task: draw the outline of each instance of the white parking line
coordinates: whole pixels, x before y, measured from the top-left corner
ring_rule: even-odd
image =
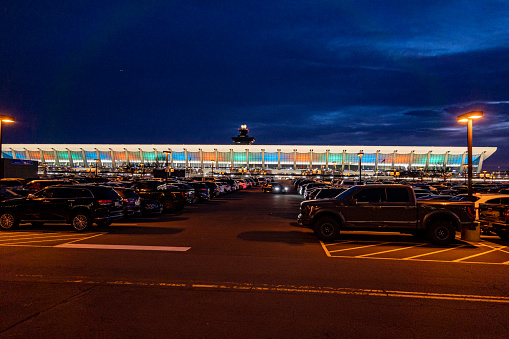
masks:
[[[490,253],[501,249],[506,248],[506,246],[502,246],[498,248],[494,248],[491,250],[480,253],[479,253],[469,256],[455,260],[452,261],[454,262],[458,262],[475,257]]]
[[[355,247],[343,249],[338,250],[334,250],[328,251],[331,253],[345,251],[359,249],[373,247],[381,245],[389,244],[391,242],[383,242],[385,243],[381,243],[369,245]]]
[[[430,255],[434,254],[448,251],[463,247],[470,246],[468,245],[459,245],[461,246],[457,246],[441,250],[430,252],[422,254],[404,258],[401,258],[401,260],[410,260],[416,258]]]
[[[62,248],[69,248],[92,249],[98,249],[121,250],[132,250],[153,251],[170,251],[183,252],[187,251],[192,247],[178,247],[156,246],[148,246],[126,245],[114,245],[92,244],[81,244],[69,243],[55,246],[53,247]]]
[[[365,257],[376,255],[384,253],[392,252],[402,250],[411,248],[420,247],[425,245],[427,244],[420,244],[412,246],[397,248],[395,249],[378,252],[365,254],[363,255],[355,256],[356,258]]]

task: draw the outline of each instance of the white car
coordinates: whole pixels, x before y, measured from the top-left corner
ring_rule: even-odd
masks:
[[[509,204],[509,194],[502,194],[480,193],[476,193],[472,195],[476,199],[475,203],[476,217],[476,221],[479,220],[479,204]],[[455,201],[467,200],[468,196],[467,194],[460,194],[450,200]]]

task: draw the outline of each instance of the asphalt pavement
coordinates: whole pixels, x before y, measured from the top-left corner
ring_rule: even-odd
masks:
[[[122,221],[105,229],[94,228],[88,233],[74,233],[65,225],[23,226],[17,231],[0,233],[0,304],[3,315],[0,319],[0,337],[52,337],[123,338],[127,337],[196,338],[313,338],[368,337],[387,338],[414,337],[419,338],[474,337],[505,338],[509,335],[509,284],[507,280],[509,257],[508,244],[493,237],[483,237],[482,243],[467,243],[458,239],[450,248],[434,247],[408,235],[367,232],[345,232],[337,243],[325,244],[319,242],[310,230],[297,227],[296,220],[301,197],[294,193],[284,195],[263,193],[258,187],[219,197],[207,203],[188,206],[183,212]]]

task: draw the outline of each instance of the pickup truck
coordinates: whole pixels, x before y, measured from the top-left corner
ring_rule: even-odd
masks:
[[[502,240],[509,241],[509,204],[479,204],[479,221],[482,228],[495,233],[499,236]]]
[[[430,242],[436,245],[449,245],[455,238],[455,232],[464,229],[475,229],[475,212],[474,203],[469,201],[453,202],[417,201],[412,187],[408,185],[381,185],[373,185],[355,186],[345,191],[336,197],[331,199],[314,200],[301,202],[298,218],[299,226],[311,228],[319,239],[325,242],[329,242],[338,239],[341,230],[349,231],[360,230],[408,233],[418,236],[426,236]]]

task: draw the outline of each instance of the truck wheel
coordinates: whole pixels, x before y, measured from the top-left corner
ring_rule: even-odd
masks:
[[[330,217],[321,217],[315,224],[314,228],[314,232],[318,239],[325,242],[330,242],[335,240],[339,238],[340,233],[340,229],[339,224],[334,218]]]
[[[427,236],[430,242],[435,245],[447,245],[451,243],[455,238],[455,230],[450,221],[446,220],[437,220],[432,222],[429,226],[427,230]]]
[[[19,222],[15,214],[10,212],[5,212],[0,215],[0,228],[3,230],[11,230],[17,228],[19,224]]]
[[[502,240],[507,241],[509,241],[509,233],[501,231],[496,231],[497,236],[499,236]]]
[[[79,232],[85,231],[85,230],[91,226],[92,222],[91,218],[90,217],[87,213],[81,212],[77,212],[79,213],[74,214],[71,219],[71,224],[74,229]]]

